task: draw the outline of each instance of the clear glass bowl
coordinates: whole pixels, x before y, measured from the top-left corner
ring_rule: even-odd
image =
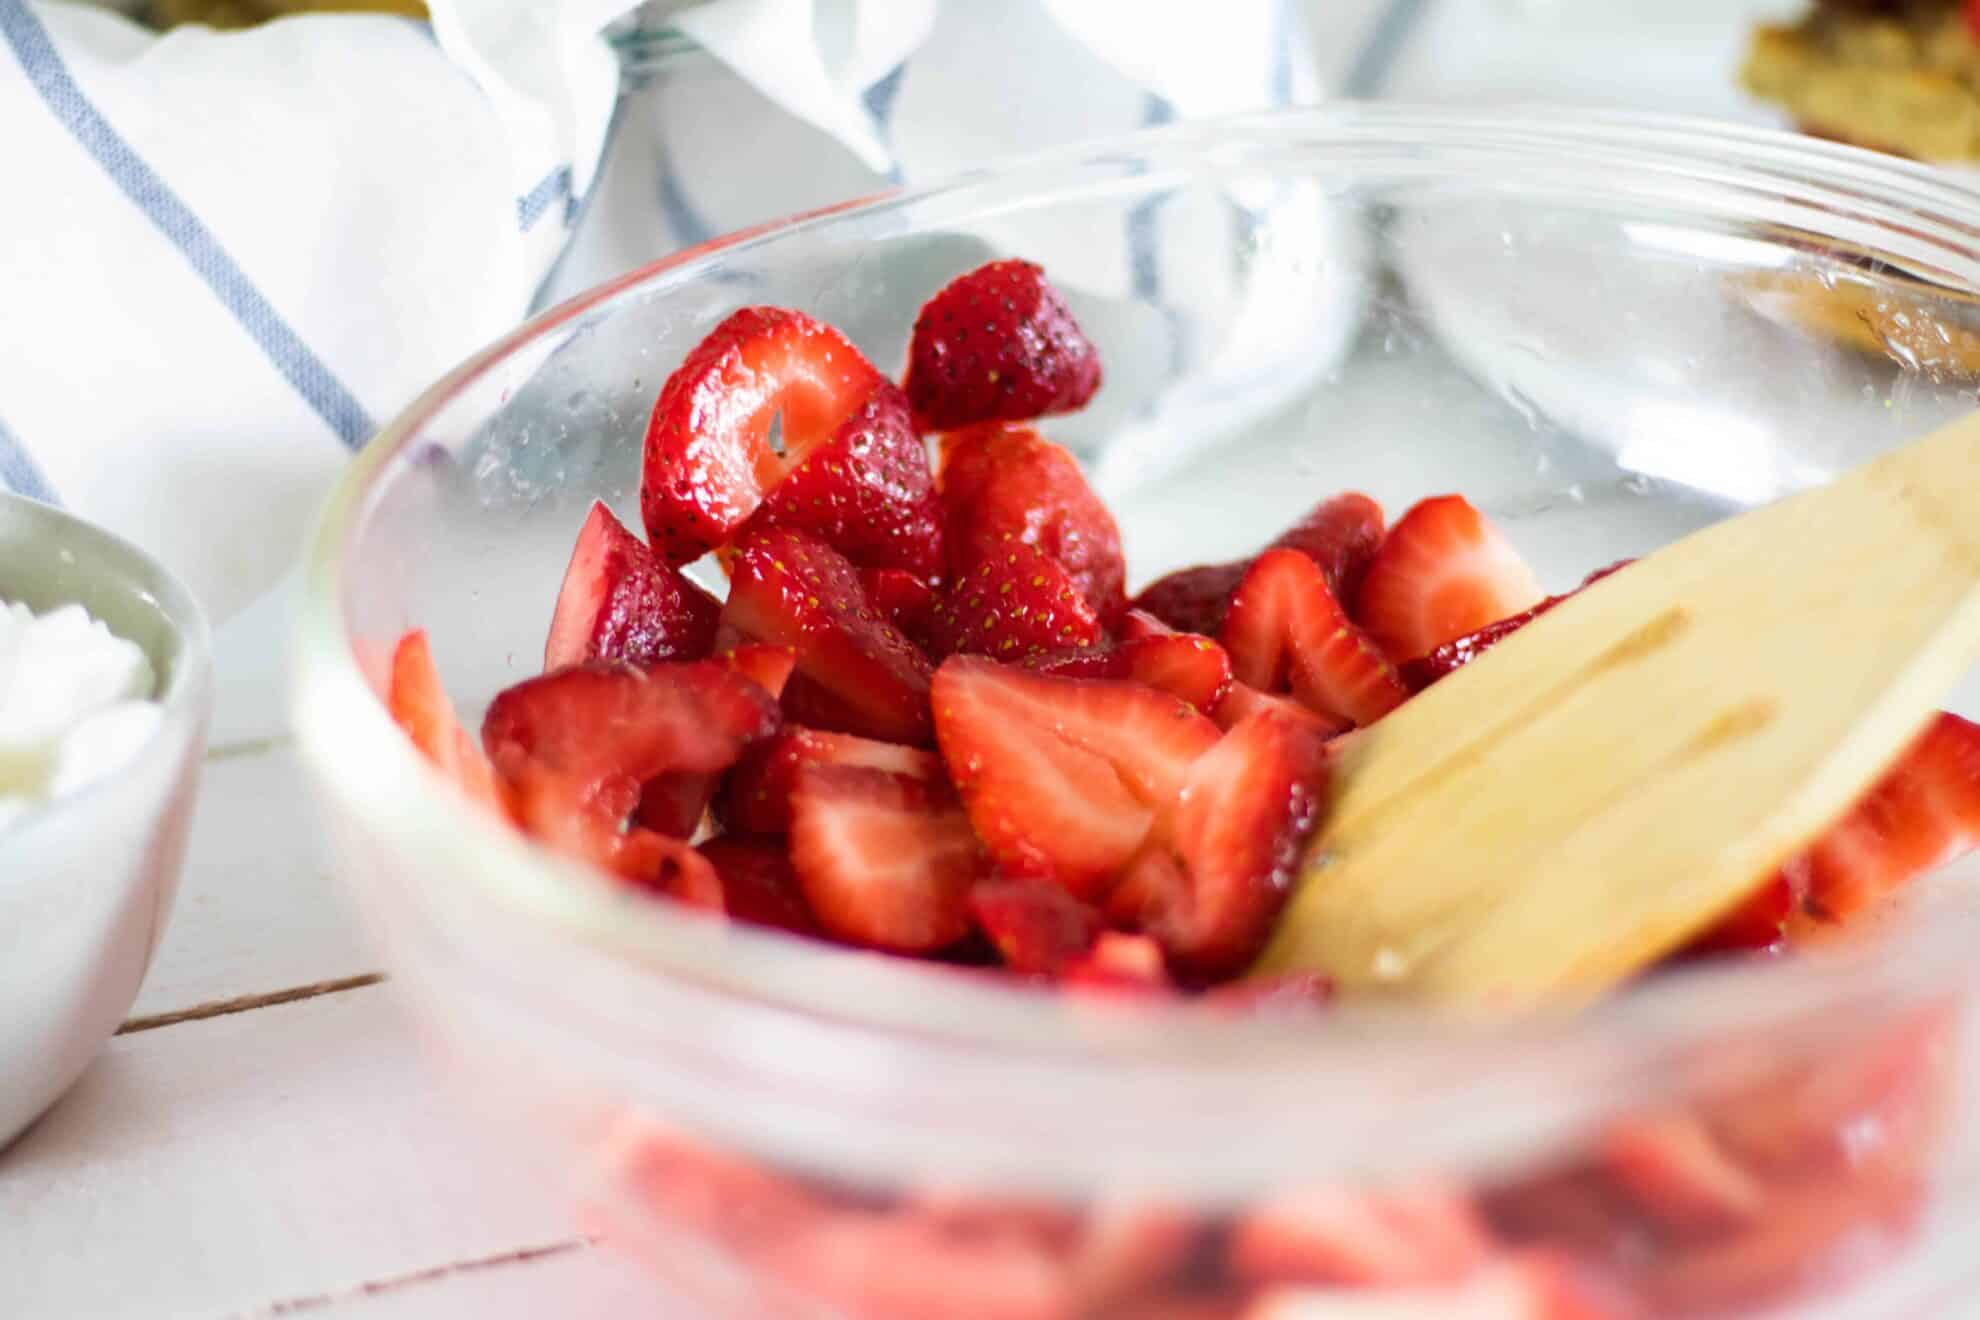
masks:
[[[1122,521],[1133,579],[1251,549],[1326,492],[1359,487],[1396,510],[1421,495],[1459,489],[1487,508],[1555,589],[1741,508],[1812,483],[1972,407],[1980,374],[1980,198],[1911,165],[1793,137],[1648,117],[1355,106],[1184,126],[1061,153],[725,238],[639,271],[545,314],[438,383],[364,451],[314,538],[296,689],[298,725],[363,899],[463,1098],[567,1182],[577,1203],[704,1307],[728,1315],[1337,1315],[1323,1282],[1415,1289],[1432,1315],[1469,1314],[1434,1282],[1477,1254],[1429,1251],[1427,1221],[1512,1263],[1472,1292],[1572,1260],[1631,1305],[1671,1315],[1769,1304],[1811,1289],[1840,1315],[1940,1314],[1974,1267],[1958,1236],[1980,1185],[1966,1125],[1977,867],[1951,867],[1861,942],[1814,958],[1668,970],[1588,1012],[1453,1023],[1396,1006],[1342,1004],[1329,1014],[1231,1017],[1197,1004],[1076,998],[741,927],[626,894],[480,817],[417,758],[378,700],[385,659],[404,628],[424,626],[464,714],[535,669],[564,559],[593,496],[634,522],[643,421],[662,379],[716,319],[745,303],[791,304],[838,324],[880,364],[898,364],[914,309],[940,283],[992,253],[1042,259],[1104,354],[1109,377],[1093,409],[1046,429],[1081,455]],[[1314,1234],[1338,1201],[1408,1246],[1379,1267]]]

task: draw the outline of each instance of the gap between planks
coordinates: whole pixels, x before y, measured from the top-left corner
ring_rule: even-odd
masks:
[[[118,1028],[115,1034],[121,1036],[179,1024],[292,1003],[379,984],[386,979],[384,974],[374,972],[319,982],[287,989],[208,1002],[183,1009],[129,1019]]]
[[[436,1282],[457,1275],[498,1269],[537,1262],[593,1247],[596,1241],[585,1237],[575,1237],[547,1244],[516,1249],[487,1256],[414,1271],[364,1283],[340,1291],[309,1295],[275,1302],[242,1315],[255,1318],[287,1316],[327,1308],[342,1302],[359,1300]]]

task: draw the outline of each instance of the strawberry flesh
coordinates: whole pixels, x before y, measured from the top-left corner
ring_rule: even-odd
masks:
[[[667,563],[685,564],[724,543],[757,509],[767,493],[814,448],[832,439],[882,384],[881,374],[837,331],[793,310],[752,306],[731,314],[691,351],[661,389],[645,436],[640,508],[651,546]],[[772,444],[772,425],[781,420],[782,450]]]
[[[627,530],[601,501],[595,502],[579,535],[558,594],[545,647],[545,670],[596,660],[622,660],[635,663],[666,659],[698,660],[708,655],[713,646],[720,606],[715,599],[653,553],[644,542]]]
[[[1031,880],[984,882],[973,889],[969,897],[970,914],[1012,971],[1027,975],[1058,976],[1069,963],[1085,954],[1099,934],[1103,924],[1099,910],[1073,897],[1057,885]]]
[[[474,800],[502,810],[502,798],[492,768],[482,750],[461,725],[438,674],[426,632],[413,629],[400,638],[393,655],[387,698],[389,713],[429,762]]]
[[[1401,675],[1412,691],[1419,691],[1466,664],[1538,617],[1574,595],[1634,561],[1626,559],[1590,574],[1574,591],[1548,597],[1528,609],[1443,644],[1399,666]]]
[[[925,651],[932,651],[931,632],[935,609],[939,599],[937,591],[927,580],[901,569],[861,569],[861,583],[871,607],[882,617],[890,621],[907,637]]]
[[[1494,527],[1462,497],[1451,495],[1422,500],[1391,528],[1367,570],[1354,604],[1353,617],[1398,664],[1539,604],[1544,594],[1530,569]]]
[[[1100,387],[1102,373],[1098,354],[1078,326],[1061,294],[1046,281],[1042,267],[1019,259],[988,263],[952,281],[924,304],[915,321],[908,352],[906,391],[925,430],[951,430],[988,421],[1019,421],[1081,408]]]
[[[1493,1257],[1493,1242],[1476,1209],[1460,1194],[1439,1189],[1417,1189],[1390,1193],[1318,1188],[1277,1197],[1244,1214],[1227,1245],[1231,1269],[1238,1277],[1255,1282],[1331,1283],[1373,1288],[1394,1288],[1453,1282],[1469,1275]]]
[[[724,911],[735,920],[811,935],[818,934],[818,926],[807,907],[784,840],[728,835],[703,841],[698,850],[718,875]]]
[[[1025,543],[1012,541],[989,553],[983,560],[960,574],[934,607],[926,630],[933,655],[978,654],[1009,661],[1094,646],[1102,636],[1101,624],[1087,600],[1060,565]]]
[[[1231,688],[1231,662],[1223,648],[1206,637],[1168,632],[1136,636],[1111,647],[1034,656],[1024,661],[1024,667],[1037,672],[1067,677],[1126,680],[1140,683],[1184,700],[1203,713],[1211,713]]]
[[[812,765],[803,768],[791,800],[790,858],[803,893],[820,926],[831,935],[853,944],[901,952],[929,952],[954,943],[968,931],[967,893],[982,868],[980,852],[966,816],[946,788],[861,766]]]
[[[1291,549],[1265,551],[1251,566],[1235,593],[1220,636],[1237,681],[1263,692],[1290,689],[1299,703],[1323,717],[1365,726],[1402,703],[1410,693],[1379,647],[1350,621],[1328,588],[1319,567],[1307,556]]]
[[[942,765],[936,754],[923,749],[788,724],[779,735],[750,747],[727,776],[716,806],[718,816],[729,829],[755,834],[782,834],[790,829],[791,798],[804,767],[815,765],[865,766],[931,784],[946,782]]]

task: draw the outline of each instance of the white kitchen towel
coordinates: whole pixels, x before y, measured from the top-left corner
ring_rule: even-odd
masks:
[[[630,0],[434,0],[431,24],[380,16],[310,15],[225,34],[193,26],[158,35],[107,9],[37,0],[0,0],[0,483],[71,508],[149,548],[185,577],[217,617],[251,600],[293,564],[301,529],[352,451],[423,386],[521,318],[541,293],[592,192],[616,192],[582,227],[605,235],[559,278],[590,282],[679,244],[716,231],[881,183],[950,173],[1006,151],[1172,117],[1304,99],[1314,92],[1294,0],[1225,0],[1213,16],[1178,0],[680,0],[643,9],[640,34],[686,44],[708,56],[697,94],[665,102],[662,142],[623,133],[604,176],[664,169],[667,187],[593,189],[620,88],[619,59],[603,32]],[[693,155],[682,141],[720,145]]]

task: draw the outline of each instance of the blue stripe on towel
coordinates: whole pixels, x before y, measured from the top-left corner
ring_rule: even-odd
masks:
[[[517,202],[519,226],[525,232],[531,231],[558,199],[564,200],[567,213],[573,205],[571,168],[567,164],[553,170]]]
[[[58,507],[61,501],[24,446],[4,422],[0,419],[0,484],[27,498]]]
[[[36,16],[19,0],[0,0],[0,33],[56,119],[101,166],[117,186],[179,251],[278,371],[346,446],[357,448],[375,428],[364,408],[262,295],[185,202],[137,154],[81,92]]]

